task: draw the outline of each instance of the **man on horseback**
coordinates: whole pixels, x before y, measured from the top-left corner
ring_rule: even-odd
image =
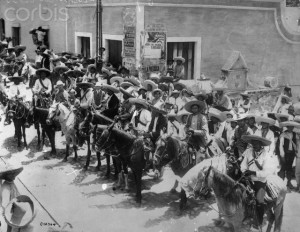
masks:
[[[41,68],[36,71],[36,76],[37,74],[38,78],[35,82],[33,90],[34,97],[33,100],[33,106],[41,106],[45,108],[49,107],[50,105],[51,100],[50,100],[52,89],[52,84],[49,78],[48,77],[50,76],[50,72],[49,70],[44,68]]]
[[[60,80],[56,83],[56,87],[54,93],[54,102],[52,103],[65,103],[66,107],[68,105],[67,103],[69,96],[68,92],[64,89],[65,84]]]
[[[118,117],[121,123],[121,125],[122,129],[126,131],[129,129],[128,124],[129,124],[132,117],[134,111],[134,107],[132,103],[128,100],[131,98],[134,98],[134,96],[132,95],[127,91],[121,87],[120,86],[120,91],[123,95],[123,99],[124,99],[119,108],[119,115]]]
[[[257,201],[256,208],[257,225],[254,226],[261,227],[262,225],[264,213],[264,200],[266,188],[266,179],[268,175],[266,168],[267,151],[263,148],[270,145],[271,141],[260,136],[256,135],[245,135],[242,138],[242,139],[253,146],[249,148],[242,154],[243,160],[241,164],[241,170],[246,176],[250,176],[253,183],[253,190],[255,191],[256,201]]]

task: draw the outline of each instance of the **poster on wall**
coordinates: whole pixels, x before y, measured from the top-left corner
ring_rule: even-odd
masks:
[[[161,24],[150,24],[152,25],[148,25],[145,29],[145,32],[143,33],[142,48],[142,63],[143,69],[147,72],[164,72],[166,65],[166,60],[167,54],[166,45],[167,35],[165,25]]]
[[[125,8],[123,11],[123,19],[124,25],[123,32],[124,36],[123,43],[123,64],[125,67],[131,71],[135,69],[136,61],[135,56],[136,58],[136,12],[135,8]]]

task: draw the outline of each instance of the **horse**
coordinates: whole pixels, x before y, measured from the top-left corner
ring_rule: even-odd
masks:
[[[18,143],[18,148],[20,148],[22,135],[23,135],[24,143],[25,148],[27,149],[26,133],[25,134],[26,127],[29,127],[29,123],[28,125],[29,120],[33,120],[30,113],[29,106],[25,105],[25,103],[17,99],[18,100],[12,101],[14,100],[10,100],[9,105],[9,109],[7,113],[7,115],[11,120],[12,118],[15,127],[15,131]]]
[[[198,186],[212,188],[215,194],[215,195],[220,213],[224,217],[225,221],[232,225],[235,232],[241,231],[242,223],[246,215],[251,214],[251,205],[249,208],[249,202],[253,202],[254,194],[250,192],[250,200],[249,197],[249,190],[248,186],[243,184],[239,181],[235,181],[230,177],[212,166],[210,166],[203,173],[198,182]],[[267,179],[267,186],[270,186],[271,191],[266,191],[265,197],[266,209],[265,207],[268,217],[268,223],[267,232],[270,232],[274,223],[274,232],[280,232],[282,223],[283,213],[283,205],[287,191],[284,182],[276,175],[270,175]]]
[[[87,141],[88,149],[87,160],[84,169],[87,170],[89,166],[91,154],[90,147],[90,135],[93,131],[93,137],[95,141],[96,137],[96,138],[97,128],[99,133],[102,127],[97,126],[99,125],[109,125],[107,124],[113,122],[112,120],[106,117],[104,117],[94,112],[93,113],[91,109],[88,111],[86,116],[82,123],[79,124],[79,134],[83,139]],[[110,174],[110,156],[108,150],[105,155],[106,157],[107,167],[106,176],[108,177]],[[99,171],[101,166],[100,152],[96,151],[97,161],[98,159],[98,164],[96,168],[97,171]],[[116,161],[114,157],[113,158],[113,162],[115,169],[115,173],[117,176],[117,170]],[[93,146],[95,145],[94,143]]]
[[[143,139],[138,139],[134,136],[121,130],[114,128],[115,122],[103,131],[97,131],[96,146],[96,151],[100,152],[101,150],[106,149],[111,149],[116,148],[119,155],[118,157],[123,167],[125,179],[125,190],[128,190],[128,166],[130,167],[133,173],[136,185],[136,203],[141,204],[142,197],[141,190],[142,176],[143,168],[145,167],[144,148],[144,143]],[[122,177],[122,173],[119,173],[119,180],[117,186],[120,186],[121,181]]]
[[[66,153],[64,158],[63,161],[66,162],[69,155],[69,151],[70,145],[72,142],[75,155],[74,161],[75,160],[76,162],[78,158],[77,149],[77,138],[75,125],[76,121],[76,114],[72,111],[67,108],[63,103],[55,103],[50,107],[49,112],[46,121],[48,125],[52,124],[54,118],[57,118],[61,126],[61,129],[66,139]]]
[[[33,65],[29,62],[26,62],[22,68],[21,76],[24,76],[27,83],[28,79],[29,81],[29,87],[32,88],[33,88],[33,87],[35,83],[35,78],[34,78],[36,75],[36,69],[31,66]]]
[[[37,129],[38,139],[38,146],[39,146],[41,142],[40,133],[40,126],[38,125],[41,125],[42,131],[42,145],[44,145],[45,141],[45,134],[48,136],[50,144],[51,144],[51,150],[50,155],[54,155],[56,154],[55,139],[55,129],[54,125],[50,124],[50,125],[46,123],[47,118],[49,113],[49,110],[47,109],[36,107],[35,106],[32,110],[32,112],[35,124],[35,128]]]

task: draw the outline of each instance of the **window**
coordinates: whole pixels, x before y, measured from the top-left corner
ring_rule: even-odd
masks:
[[[84,57],[88,57],[88,59],[91,55],[90,50],[90,38],[88,37],[80,37],[81,43],[81,48],[80,52],[83,56]]]
[[[185,60],[184,66],[185,70],[185,79],[193,79],[194,75],[194,69],[195,49],[195,42],[168,42],[167,45],[167,60],[172,60],[176,57],[178,56],[182,56]]]
[[[112,64],[115,67],[117,67],[122,64],[122,55],[121,57],[122,49],[122,41],[114,40],[108,40],[108,62]]]
[[[4,40],[5,36],[5,20],[1,18],[0,21],[0,39],[1,41]]]
[[[12,27],[12,40],[13,46],[21,45],[20,44],[20,27]]]

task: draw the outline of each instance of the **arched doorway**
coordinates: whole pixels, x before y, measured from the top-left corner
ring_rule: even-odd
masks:
[[[2,18],[0,18],[0,40],[2,41],[5,37],[5,20]]]

